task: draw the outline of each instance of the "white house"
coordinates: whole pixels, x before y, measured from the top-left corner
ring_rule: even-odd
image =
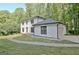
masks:
[[[62,37],[65,33],[66,35],[66,26],[62,23],[59,22],[52,19],[47,19],[39,16],[35,16],[31,18],[26,22],[27,21],[21,22],[21,33],[26,34],[33,34],[33,35],[47,37],[58,38]]]

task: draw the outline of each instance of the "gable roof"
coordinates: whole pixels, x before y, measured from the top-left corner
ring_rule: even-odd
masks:
[[[43,21],[37,23],[39,23],[33,24],[34,27],[35,25],[43,25],[43,24],[56,24],[56,23],[63,24],[64,26],[65,24],[62,23],[53,19],[50,19],[50,18],[49,19],[46,19],[47,18],[41,17],[41,16],[33,16],[33,17],[31,17],[29,20],[25,21],[25,22],[28,22],[29,20],[32,20],[36,18],[40,18],[43,19]],[[23,22],[24,22],[24,21]]]
[[[28,20],[32,20],[36,18],[40,18],[45,20],[45,18],[40,16],[34,16],[32,17]]]
[[[21,22],[27,22],[36,18],[39,18],[45,20],[46,18],[39,16],[34,16],[30,17],[27,21],[27,19],[23,19],[25,20],[19,22],[23,23]]]
[[[33,24],[33,26],[38,25],[50,24],[52,24],[61,23],[58,21],[56,21],[52,19],[46,19],[46,20],[39,22],[35,24]],[[62,22],[61,24],[63,24]]]

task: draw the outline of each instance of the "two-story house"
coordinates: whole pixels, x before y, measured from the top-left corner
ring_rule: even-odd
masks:
[[[35,24],[44,20],[44,18],[39,16],[34,16],[36,17],[32,17],[27,21],[25,21],[21,22],[21,28],[20,26],[21,30],[21,33],[25,34],[29,33],[30,34],[34,34],[34,28],[33,24]]]
[[[37,36],[49,37],[56,38],[61,38],[65,33],[66,35],[66,27],[63,23],[56,21],[52,19],[48,19],[38,16],[33,16],[35,17],[31,17],[28,21],[21,22],[21,33],[26,34],[33,34]]]

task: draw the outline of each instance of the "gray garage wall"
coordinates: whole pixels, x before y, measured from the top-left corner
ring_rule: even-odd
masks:
[[[66,33],[66,26],[62,24],[59,24],[58,27],[58,32],[59,38],[65,37],[64,36]]]
[[[41,25],[35,26],[35,35],[41,36],[50,37],[57,38],[57,24],[48,24],[44,25]],[[45,35],[41,34],[41,26],[47,26],[47,35]]]

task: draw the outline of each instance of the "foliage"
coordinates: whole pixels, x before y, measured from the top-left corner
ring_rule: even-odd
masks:
[[[29,20],[30,17],[35,16],[41,16],[47,18],[52,18],[54,20],[60,21],[61,22],[65,24],[66,24],[67,28],[66,26],[67,34],[72,34],[71,32],[73,31],[73,35],[79,35],[79,16],[78,18],[79,14],[79,4],[77,3],[73,3],[75,4],[71,3],[70,4],[68,3],[27,3],[25,4],[26,8],[26,12],[23,8],[16,8],[14,12],[10,12],[7,10],[0,10],[0,35],[6,35],[20,32],[20,22],[24,20]]]
[[[66,27],[67,33],[68,35],[68,33],[73,34],[68,31],[73,31],[74,32],[73,35],[79,35],[79,31],[78,33],[79,29],[79,16],[78,18],[79,14],[79,4],[77,3],[73,3],[75,4],[71,3],[70,4],[68,3],[39,3],[33,4],[35,3],[29,3],[32,5],[26,4],[26,11],[28,11],[26,14],[26,15],[36,16],[37,15],[47,18],[51,18],[55,20],[59,21],[65,24],[66,24],[67,28]],[[29,18],[31,16],[27,17]],[[27,8],[27,6],[28,6],[28,7]],[[29,10],[30,10],[31,11],[29,11]]]
[[[12,13],[6,10],[1,10],[0,13],[0,35],[7,35],[20,32],[20,23],[23,18],[24,20],[25,14],[24,16],[25,12],[23,9],[24,8],[15,8],[17,9],[13,12]]]
[[[3,55],[79,55],[79,48],[77,47],[78,48],[74,47],[69,47],[71,48],[67,47],[55,47],[43,46],[39,46],[35,45],[37,46],[33,45],[23,44],[19,43],[15,43],[5,39],[1,39],[3,40],[0,40],[0,54]]]

